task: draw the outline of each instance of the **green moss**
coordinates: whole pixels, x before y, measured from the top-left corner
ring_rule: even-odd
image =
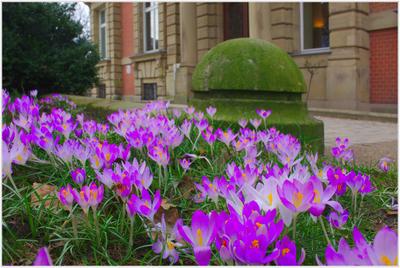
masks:
[[[199,91],[222,90],[239,90],[262,91],[278,92],[299,93],[306,92],[306,88],[303,76],[296,64],[288,54],[277,46],[263,40],[247,38],[239,38],[226,41],[219,44],[213,48],[205,55],[197,66],[193,75],[192,81],[193,91]]]
[[[210,105],[217,108],[217,112],[215,116],[214,125],[225,129],[229,127],[235,130],[239,130],[238,120],[242,118],[248,119],[259,118],[256,112],[256,108],[265,109],[269,109],[273,111],[267,122],[267,127],[274,127],[284,133],[289,133],[297,137],[302,143],[304,147],[308,147],[312,150],[323,154],[324,148],[324,132],[323,123],[309,115],[306,106],[303,102],[273,101],[234,99],[209,99],[205,100],[197,99],[191,99],[190,104],[200,110],[204,110]],[[260,127],[263,128],[263,123]]]

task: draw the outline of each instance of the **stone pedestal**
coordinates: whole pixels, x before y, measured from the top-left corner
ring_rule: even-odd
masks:
[[[302,73],[292,59],[286,52],[271,43],[259,39],[247,38],[227,40],[219,44],[210,50],[197,65],[192,77],[192,82],[194,97],[190,99],[189,104],[201,110],[211,105],[218,109],[213,122],[221,128],[238,128],[237,121],[243,118],[248,119],[257,118],[256,109],[271,109],[272,113],[267,122],[267,127],[274,127],[284,133],[289,133],[299,138],[305,147],[323,153],[324,145],[324,131],[322,122],[313,118],[308,114],[307,105],[301,99],[302,94],[306,92],[306,87]]]

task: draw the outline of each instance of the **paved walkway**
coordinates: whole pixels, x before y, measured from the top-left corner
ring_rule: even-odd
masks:
[[[331,147],[335,145],[335,141],[336,137],[345,137],[349,138],[350,144],[353,149],[357,163],[368,164],[375,164],[381,157],[386,156],[397,160],[397,124],[393,123],[359,120],[336,118],[320,116],[314,116],[324,122],[325,142],[325,151],[328,155]]]

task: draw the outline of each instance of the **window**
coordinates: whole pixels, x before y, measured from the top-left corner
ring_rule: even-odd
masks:
[[[329,49],[329,3],[317,3],[309,2],[307,3],[300,3],[300,14],[301,48],[302,51],[309,52],[325,51]]]
[[[100,57],[101,59],[105,59],[107,57],[106,40],[106,12],[105,10],[101,10],[99,13],[99,39]]]
[[[224,28],[224,40],[243,37],[249,37],[248,16],[248,3],[224,3],[223,6]]]
[[[159,46],[158,41],[159,43],[159,26],[158,11],[158,7],[157,2],[145,2],[144,5],[143,23],[144,43],[144,50],[145,52],[149,52],[158,50]]]
[[[143,90],[142,99],[145,100],[156,100],[157,98],[157,84],[155,83],[144,83],[143,86]]]
[[[105,84],[102,84],[98,86],[97,91],[97,97],[100,98],[105,98],[106,96],[106,88]]]

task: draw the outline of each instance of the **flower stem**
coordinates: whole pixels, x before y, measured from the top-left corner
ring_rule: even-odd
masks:
[[[361,199],[358,210],[359,210],[357,214],[357,218],[360,218],[361,214],[361,210],[363,199],[363,197],[365,196],[361,195]]]
[[[158,168],[159,173],[158,171],[159,175],[158,173],[159,179],[159,188],[161,188],[162,177],[162,173],[161,166],[159,163]]]
[[[331,224],[330,227],[330,228],[333,240],[332,239],[334,246],[336,246],[336,243],[334,230]]]
[[[97,242],[100,247],[100,234],[98,221],[97,216],[96,209],[93,209],[93,214],[96,231],[97,237]]]
[[[76,243],[78,236],[77,230],[77,226],[76,219],[73,213],[72,209],[71,208],[70,214],[72,223],[73,233],[74,239]]]
[[[292,238],[295,242],[296,234],[296,226],[297,214],[294,214],[293,219],[293,227],[292,232],[293,230],[292,237]]]
[[[356,209],[357,205],[356,207],[357,203],[357,194],[355,194],[354,201],[354,213],[356,213]]]
[[[130,227],[129,242],[129,247],[131,248],[133,245],[133,233],[134,221],[135,217],[132,217],[130,220]]]
[[[321,224],[324,235],[329,245],[331,245],[331,243],[326,230],[325,226],[323,222],[323,220],[321,216],[319,216],[319,220]]]

